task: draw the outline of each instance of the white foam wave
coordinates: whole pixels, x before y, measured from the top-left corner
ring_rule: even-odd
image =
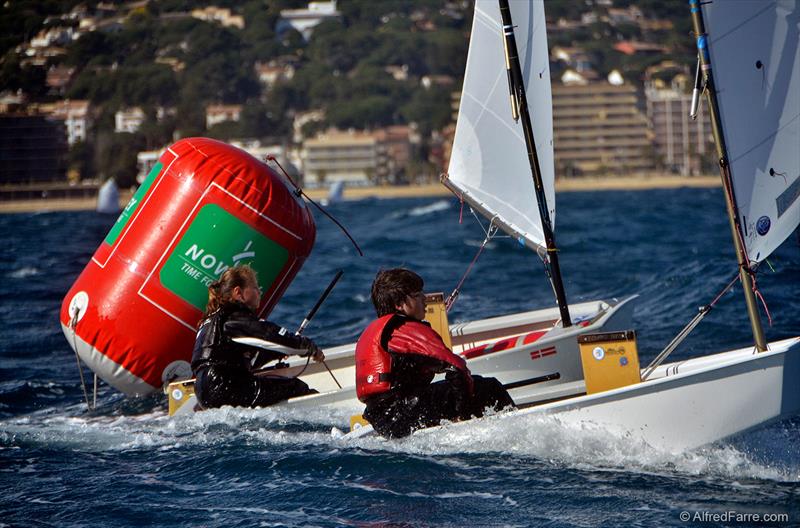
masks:
[[[411,216],[422,216],[449,209],[451,206],[450,200],[439,200],[435,202],[424,206],[414,207],[407,213]]]
[[[57,446],[67,449],[93,452],[120,451],[135,449],[173,449],[188,445],[217,445],[245,438],[256,442],[270,444],[317,444],[328,439],[331,421],[335,420],[338,426],[345,428],[353,409],[334,410],[321,408],[292,408],[279,406],[260,409],[249,409],[225,407],[183,416],[169,417],[164,410],[133,416],[88,416],[80,414],[79,407],[71,409],[69,414],[48,412],[42,412],[0,422],[0,439],[5,445],[17,443]]]
[[[35,276],[41,274],[38,268],[31,266],[26,266],[21,268],[20,268],[13,271],[8,274],[9,277],[17,279],[30,277],[31,276]]]
[[[302,449],[326,446],[334,452],[352,449],[429,456],[438,462],[460,469],[460,454],[503,455],[499,461],[514,464],[516,460],[533,458],[553,465],[593,471],[633,472],[646,474],[720,477],[737,481],[764,480],[800,483],[800,469],[795,462],[756,460],[745,449],[730,445],[711,446],[680,454],[660,450],[632,437],[620,437],[594,424],[566,422],[553,415],[532,415],[512,423],[490,419],[421,431],[405,439],[391,440],[373,437],[351,440],[331,437],[331,425],[346,430],[353,409],[305,408],[280,406],[262,409],[220,408],[185,416],[169,417],[164,410],[136,416],[88,416],[80,414],[80,406],[75,406],[65,415],[63,409],[46,411],[0,422],[0,444],[9,447],[34,444],[88,452],[139,450],[169,451],[187,446],[212,446],[243,442],[249,445],[286,446]]]
[[[678,454],[657,449],[634,437],[620,437],[596,425],[587,423],[567,423],[552,415],[532,415],[510,424],[495,420],[483,420],[466,427],[462,424],[418,432],[410,437],[398,440],[389,440],[373,437],[337,441],[364,448],[425,455],[444,456],[463,454],[486,454],[499,453],[526,458],[531,457],[559,465],[584,469],[695,476],[710,475],[734,479],[753,479],[786,482],[800,482],[800,467],[783,467],[779,464],[756,462],[746,453],[730,445],[713,446]]]

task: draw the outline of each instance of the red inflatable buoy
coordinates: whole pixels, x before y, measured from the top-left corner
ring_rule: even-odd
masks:
[[[271,311],[309,254],[315,239],[315,222],[305,203],[293,193],[289,183],[265,164],[233,146],[205,138],[183,139],[167,149],[139,188],[64,299],[59,318],[67,340],[81,358],[103,380],[128,395],[143,395],[160,388],[168,381],[190,374],[189,363],[197,324],[207,303],[207,286],[231,265],[248,263],[256,270],[263,293],[260,308],[262,318]]]

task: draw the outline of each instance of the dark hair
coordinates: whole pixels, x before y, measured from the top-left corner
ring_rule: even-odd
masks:
[[[395,313],[398,305],[402,304],[408,296],[423,290],[424,282],[420,276],[412,271],[401,268],[392,269],[379,271],[372,285],[371,298],[374,306],[379,317]]]
[[[255,271],[248,265],[239,265],[227,269],[222,274],[219,279],[211,283],[208,288],[209,294],[207,306],[203,318],[204,319],[224,305],[232,301],[233,291],[235,287],[244,288],[251,285],[257,285],[257,277]]]

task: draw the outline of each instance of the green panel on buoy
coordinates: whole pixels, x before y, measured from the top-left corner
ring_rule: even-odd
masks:
[[[248,264],[256,271],[260,284],[264,290],[269,289],[287,262],[289,254],[287,249],[255,230],[245,223],[215,204],[209,204],[202,207],[192,223],[166,261],[159,274],[160,281],[164,287],[200,310],[204,310],[208,299],[208,286],[230,267],[241,264]]]
[[[124,208],[114,225],[105,238],[105,243],[112,245],[114,244],[127,223],[141,204],[149,190],[161,172],[163,166],[161,162],[157,162],[152,169],[145,180]]]

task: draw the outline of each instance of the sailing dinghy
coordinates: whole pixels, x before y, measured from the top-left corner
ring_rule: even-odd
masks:
[[[475,420],[418,430],[414,435],[428,435],[447,427],[451,433],[479,422],[525,423],[542,414],[555,414],[561,423],[593,424],[617,436],[639,439],[663,451],[680,452],[727,438],[800,413],[800,336],[766,344],[758,315],[754,277],[757,265],[769,256],[800,224],[800,67],[798,2],[791,0],[771,2],[748,0],[705,2],[689,0],[698,49],[696,93],[706,92],[739,269],[754,337],[754,345],[678,362],[662,363],[677,341],[640,372],[639,380],[606,390],[588,390],[586,394]],[[620,341],[613,347],[583,338],[586,349],[582,357],[585,369],[608,359],[610,353],[620,354]],[[344,436],[350,438],[373,434],[370,426],[364,426]],[[698,323],[707,310],[687,325],[686,333]],[[514,3],[511,10],[517,22],[519,5]],[[491,2],[477,4],[490,9]]]
[[[512,72],[509,51],[518,49],[504,34],[497,2],[477,1],[460,107],[448,175],[442,183],[491,222],[484,246],[500,229],[540,255],[552,280],[559,307],[524,312],[451,325],[431,319],[440,319],[442,299],[428,299],[428,319],[456,353],[464,356],[472,373],[499,378],[519,406],[585,393],[577,339],[582,334],[623,330],[630,326],[636,296],[568,305],[562,284],[553,232],[555,206],[552,107],[546,27],[542,1],[513,3],[519,52],[516,71]],[[290,377],[297,376],[321,394],[292,399],[286,405],[340,406],[352,409],[363,408],[355,396],[354,344],[325,349],[326,365],[309,364],[303,359],[292,359],[286,368],[270,370],[269,375]],[[533,120],[529,118],[524,88],[533,94],[531,101]],[[509,93],[515,108],[513,115],[509,107]]]

